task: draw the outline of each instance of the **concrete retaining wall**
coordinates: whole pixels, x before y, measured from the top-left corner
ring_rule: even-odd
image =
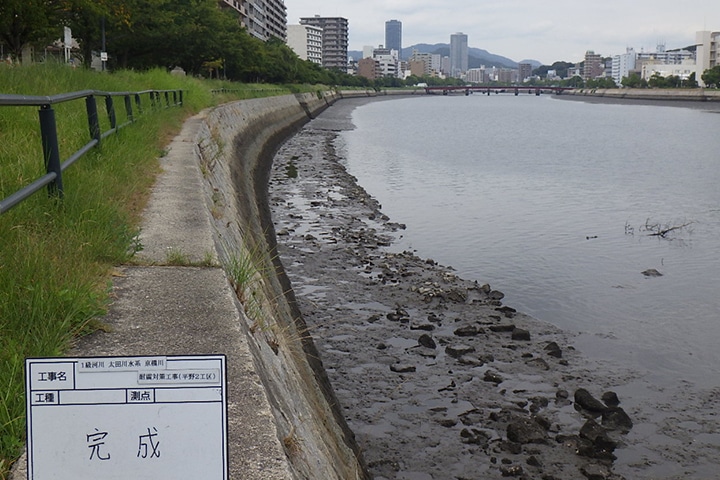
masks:
[[[218,256],[243,307],[242,323],[275,416],[279,436],[296,478],[349,480],[368,478],[354,437],[346,424],[311,338],[297,308],[292,290],[276,254],[275,234],[268,206],[267,184],[273,158],[280,145],[310,119],[333,103],[339,95],[332,93],[293,95],[243,101],[224,105],[208,112],[199,133],[200,167],[204,177],[207,205],[212,217]]]
[[[720,90],[692,89],[576,89],[562,94],[565,95],[603,97],[610,98],[640,100],[660,100],[665,101],[669,100],[682,101],[720,101]]]

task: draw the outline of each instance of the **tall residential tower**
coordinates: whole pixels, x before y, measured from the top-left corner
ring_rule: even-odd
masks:
[[[468,70],[468,38],[466,34],[460,33],[451,35],[450,50],[450,73],[452,77],[459,77]]]
[[[402,59],[402,22],[395,20],[390,20],[385,22],[385,48],[392,50],[396,50]]]

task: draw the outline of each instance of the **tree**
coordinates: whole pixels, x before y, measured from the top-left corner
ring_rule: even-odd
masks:
[[[628,88],[646,88],[648,85],[647,80],[642,79],[638,74],[634,73],[627,77],[623,77],[621,81],[621,85]]]
[[[605,89],[618,88],[613,78],[609,77],[602,77],[604,78],[589,79],[586,83],[585,88],[601,88]]]
[[[565,86],[580,88],[584,86],[584,82],[582,78],[576,75],[571,78],[566,80],[563,82]]]
[[[58,25],[58,2],[46,0],[1,0],[0,5],[0,38],[8,47],[12,56],[19,59],[24,47],[35,43],[48,42],[54,38],[61,38],[63,29]]]
[[[682,81],[682,86],[688,88],[696,88],[698,87],[698,83],[696,79],[696,73],[692,72],[687,79]]]
[[[705,70],[701,77],[702,80],[707,87],[712,88],[720,88],[720,64],[710,69]]]

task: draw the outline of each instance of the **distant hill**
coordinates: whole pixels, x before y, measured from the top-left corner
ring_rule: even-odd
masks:
[[[483,65],[487,67],[510,68],[518,68],[518,62],[503,56],[493,54],[485,50],[477,48],[468,48],[469,59],[468,63],[469,68],[478,68]],[[443,56],[449,56],[450,48],[450,44],[418,44],[402,49],[402,58],[406,59],[410,57],[415,49],[421,53],[426,53],[439,54]],[[362,51],[348,51],[349,56],[357,60],[362,57]],[[535,60],[524,60],[520,63],[531,63],[535,69],[542,64]]]

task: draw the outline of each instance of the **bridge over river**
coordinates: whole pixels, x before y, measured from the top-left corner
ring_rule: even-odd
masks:
[[[538,96],[544,93],[561,94],[568,90],[573,90],[573,87],[530,86],[507,86],[503,87],[499,86],[429,86],[424,88],[427,94],[439,94],[446,95],[460,93],[467,95],[477,92],[489,95],[492,93],[499,94],[513,93],[517,96],[522,93],[534,94]]]

